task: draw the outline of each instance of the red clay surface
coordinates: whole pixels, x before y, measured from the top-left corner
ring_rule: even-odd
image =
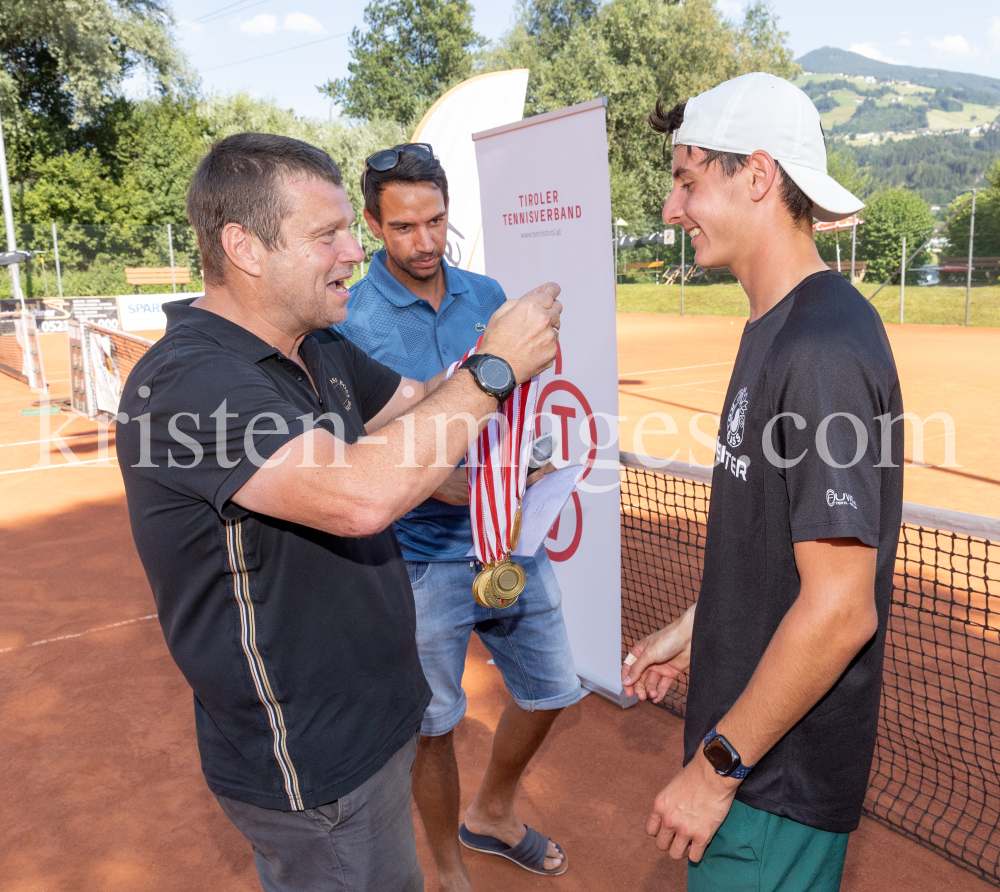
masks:
[[[95,424],[66,416],[20,417],[35,398],[23,385],[0,375],[0,535],[5,559],[0,569],[0,664],[5,682],[0,696],[0,764],[4,765],[0,853],[0,888],[14,892],[30,890],[259,890],[249,847],[219,811],[200,774],[190,692],[166,651],[147,584],[132,544],[120,475],[113,463],[103,462]],[[468,853],[467,860],[477,890],[683,890],[685,869],[657,851],[642,830],[653,797],[680,766],[681,721],[647,704],[625,711],[593,694],[561,716],[525,777],[519,800],[520,817],[560,841],[570,857],[570,870],[561,878],[539,878],[496,858]],[[660,380],[652,370],[733,360],[739,329],[725,320],[620,316],[621,370],[648,384],[623,384],[622,415],[648,406],[673,414],[682,432],[695,411],[719,412],[728,368],[714,365],[702,376]],[[971,373],[957,381],[929,363],[938,353],[933,329],[908,344],[893,340],[910,411],[949,411],[957,418],[960,470],[995,479],[986,450],[1000,341],[998,332],[942,330],[942,342]],[[845,890],[919,891],[991,889],[968,873],[880,825],[864,819],[849,848]],[[465,805],[470,801],[486,767],[492,733],[507,698],[498,675],[475,643],[467,661],[468,715],[456,734]],[[943,478],[938,505],[995,514],[996,484],[922,470],[931,479]],[[43,336],[46,366],[56,398],[68,393],[65,336]],[[55,465],[67,461],[47,438],[65,422],[61,432],[77,457],[92,464],[27,471],[48,456]],[[418,823],[418,845],[429,889],[436,889],[436,875]],[[674,382],[684,386],[646,393],[664,402],[653,404],[633,391]],[[919,380],[907,391],[907,350],[912,350]]]
[[[717,423],[711,416],[719,417],[745,320],[716,317],[684,317],[654,314],[618,314],[619,379],[620,449],[665,457],[676,455],[677,460],[707,464],[712,461]],[[1000,329],[905,325],[887,327],[901,382],[905,410],[926,419],[937,412],[950,416],[954,424],[954,456],[957,467],[907,468],[903,498],[908,502],[991,516],[1000,516],[1000,472],[996,463],[997,386],[1000,382]],[[925,424],[923,463],[941,466],[947,459],[945,424],[935,419]],[[678,433],[665,435],[663,420],[647,420],[642,438],[634,436],[639,421],[652,412],[670,415]],[[906,423],[906,460],[914,460],[912,424]],[[700,443],[689,427],[695,417],[700,431]]]

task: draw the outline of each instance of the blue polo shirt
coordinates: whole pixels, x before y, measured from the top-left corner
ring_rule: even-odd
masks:
[[[407,378],[426,382],[474,346],[493,313],[507,298],[496,280],[450,266],[442,259],[446,292],[437,313],[427,301],[419,298],[397,280],[385,266],[385,252],[383,248],[373,256],[367,275],[352,286],[347,319],[334,328],[372,357]],[[468,506],[453,506],[431,498],[397,521],[394,528],[406,560],[425,562],[464,560],[472,546],[471,526]]]

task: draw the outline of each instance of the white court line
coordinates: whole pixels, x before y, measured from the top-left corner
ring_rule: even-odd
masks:
[[[692,387],[696,385],[707,383],[714,383],[722,379],[710,379],[704,381],[667,385],[631,390],[620,389],[620,392],[626,394],[636,394],[655,390],[682,387]]]
[[[28,644],[15,647],[9,647],[0,649],[0,654],[56,642],[71,639],[82,637],[84,635],[127,625],[143,621],[157,618],[157,614],[153,614],[89,629],[79,633],[69,634],[51,638],[38,640]]]
[[[47,465],[34,466],[4,471],[0,471],[0,476],[33,471],[38,471],[56,468],[76,467],[76,466],[93,464],[101,462],[117,462],[117,457],[103,458]]]
[[[58,440],[69,440],[97,436],[98,431],[93,431],[95,432],[47,438],[35,440],[0,444],[0,448],[16,446],[35,445],[47,442],[54,442]]]
[[[619,373],[619,378],[641,375],[652,374],[709,367],[724,365],[732,365],[735,361],[722,362],[671,368],[623,373]]]

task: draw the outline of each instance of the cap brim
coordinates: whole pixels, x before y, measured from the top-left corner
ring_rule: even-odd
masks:
[[[781,162],[782,168],[799,187],[813,202],[813,216],[823,222],[834,222],[853,215],[865,207],[863,202],[826,173],[796,164]]]

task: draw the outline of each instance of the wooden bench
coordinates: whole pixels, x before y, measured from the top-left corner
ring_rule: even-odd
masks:
[[[142,285],[169,285],[174,284],[185,286],[191,283],[190,269],[186,267],[164,267],[160,268],[125,268],[127,284],[135,286],[137,293],[141,293]]]
[[[856,282],[861,282],[864,278],[866,270],[866,261],[860,260],[856,260],[854,265]],[[851,262],[849,258],[845,259],[841,259],[840,268],[841,273],[849,278],[851,274]],[[838,266],[836,261],[828,261],[827,264],[830,269],[836,271]]]
[[[626,270],[639,269],[649,269],[660,268],[664,266],[664,261],[660,261],[626,264]]]

